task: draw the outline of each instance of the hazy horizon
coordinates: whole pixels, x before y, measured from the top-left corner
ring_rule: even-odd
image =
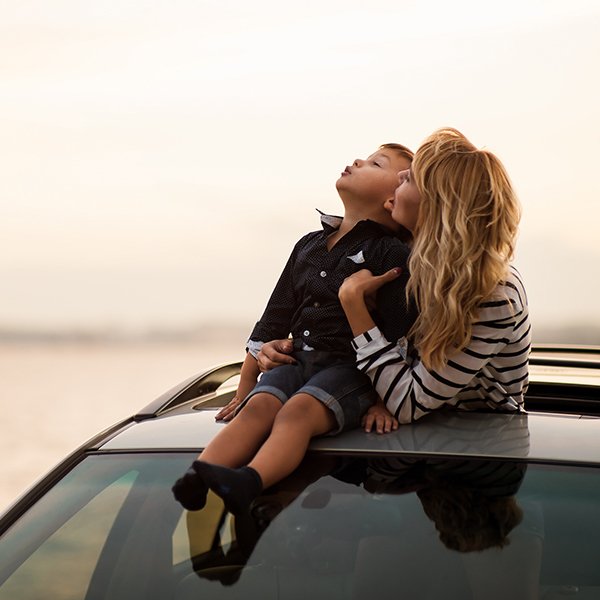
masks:
[[[132,329],[110,327],[57,329],[4,329],[0,327],[0,346],[42,346],[95,345],[116,346],[127,345],[202,344],[208,351],[213,344],[229,344],[243,353],[245,342],[252,328],[251,325],[233,325],[226,321],[207,324],[192,324],[186,328],[164,328]],[[586,324],[560,324],[558,325],[534,326],[532,330],[533,345],[556,344],[600,346],[600,326],[590,326]]]

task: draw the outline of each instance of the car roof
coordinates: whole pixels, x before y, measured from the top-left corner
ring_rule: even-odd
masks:
[[[526,459],[530,461],[553,462],[600,463],[600,418],[573,416],[546,413],[518,414],[455,412],[446,411],[430,415],[410,425],[401,425],[397,431],[383,435],[375,433],[366,434],[362,429],[350,431],[340,435],[319,437],[312,440],[309,450],[317,450],[332,453],[392,454],[402,453],[435,456],[452,456],[511,459]],[[96,449],[104,452],[141,451],[201,451],[226,423],[214,421],[217,409],[208,408],[185,414],[173,414],[133,423],[106,441],[97,445]]]
[[[453,411],[438,411],[413,424],[400,426],[397,431],[384,435],[356,430],[336,436],[324,436],[312,440],[309,450],[333,453],[390,454],[402,453],[435,456],[454,456],[509,459],[548,462],[600,463],[600,365],[600,348],[589,348],[558,346],[537,346],[532,353],[530,371],[531,381],[526,400],[528,414],[480,413]],[[215,421],[216,410],[229,402],[235,393],[241,363],[233,363],[210,369],[183,382],[140,411],[128,424],[94,440],[92,449],[103,452],[144,451],[201,451],[226,423]]]

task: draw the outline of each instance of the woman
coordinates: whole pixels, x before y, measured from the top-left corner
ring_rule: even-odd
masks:
[[[526,294],[518,272],[509,263],[513,255],[520,216],[520,206],[502,163],[490,152],[478,149],[455,129],[443,128],[428,137],[417,151],[411,169],[399,173],[400,184],[391,207],[393,219],[410,230],[414,237],[407,294],[418,304],[419,316],[409,335],[410,344],[416,351],[406,353],[406,345],[388,343],[371,318],[367,305],[380,287],[399,275],[394,270],[377,278],[365,269],[346,279],[338,295],[355,336],[354,343],[359,368],[369,375],[382,401],[366,417],[365,427],[368,431],[374,423],[397,427],[397,422],[408,423],[445,406],[470,410],[486,408],[523,412],[523,395],[527,387],[531,334]]]

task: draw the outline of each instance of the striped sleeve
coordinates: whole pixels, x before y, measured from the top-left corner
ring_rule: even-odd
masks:
[[[507,411],[523,411],[523,394],[528,384],[528,359],[531,341],[531,333],[525,291],[517,271],[511,268],[510,276],[500,284],[492,298],[481,306],[470,342],[462,351],[453,354],[440,370],[427,370],[417,357],[412,360],[406,357],[401,345],[389,343],[377,327],[354,339],[358,368],[367,374],[390,412],[402,423],[409,423],[432,411],[448,406],[465,410],[488,408]]]

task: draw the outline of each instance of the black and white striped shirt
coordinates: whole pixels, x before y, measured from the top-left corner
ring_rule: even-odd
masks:
[[[506,281],[500,283],[491,298],[481,305],[477,321],[473,324],[472,337],[466,348],[450,356],[446,364],[437,371],[427,370],[418,358],[406,357],[406,343],[389,343],[377,327],[355,338],[353,344],[357,354],[358,368],[367,374],[390,412],[402,423],[412,422],[430,412],[447,406],[464,410],[492,409],[504,411],[523,412],[523,396],[528,386],[528,360],[531,343],[531,330],[526,293],[519,274],[512,266]]]

